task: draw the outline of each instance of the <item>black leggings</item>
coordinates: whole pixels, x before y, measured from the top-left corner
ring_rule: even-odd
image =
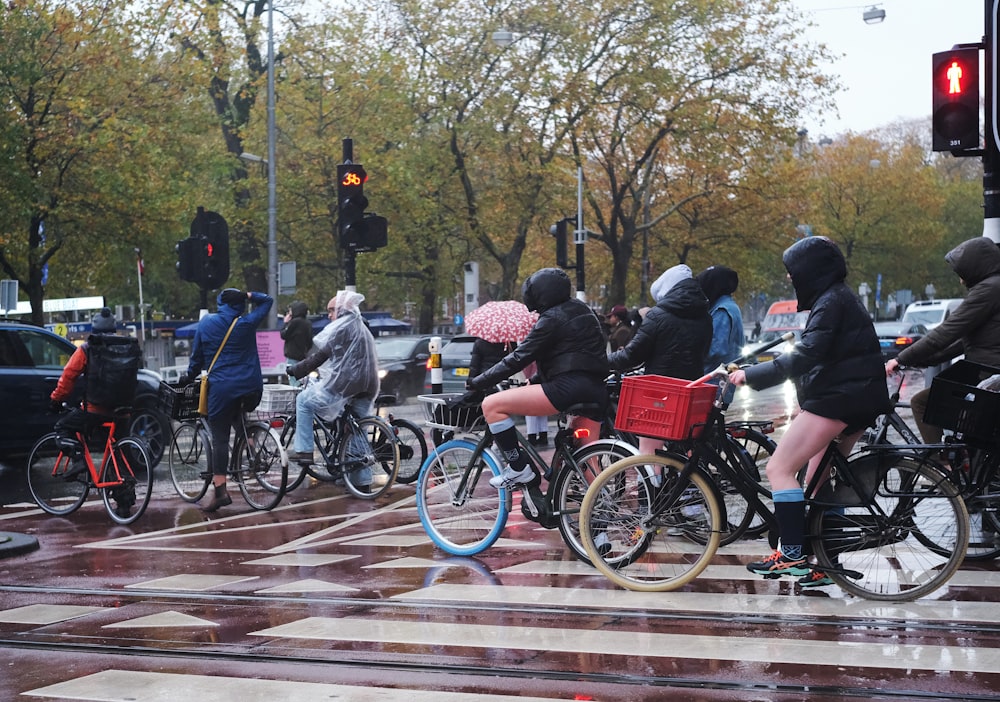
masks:
[[[220,413],[208,416],[207,420],[211,433],[213,447],[212,460],[212,474],[226,476],[229,462],[229,438],[231,429],[239,430],[241,413],[252,409],[258,405],[262,395],[262,391],[255,391],[238,397],[228,402]]]

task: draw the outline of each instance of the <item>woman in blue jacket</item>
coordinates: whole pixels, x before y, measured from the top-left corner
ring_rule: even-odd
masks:
[[[193,379],[210,367],[207,421],[211,430],[213,447],[212,462],[214,497],[202,510],[212,512],[233,502],[227,491],[227,473],[230,429],[238,423],[240,412],[253,410],[259,403],[262,395],[263,380],[257,348],[256,331],[269,312],[274,300],[264,293],[243,291],[230,288],[220,292],[217,299],[218,311],[203,318],[196,329],[187,374],[188,378]],[[245,314],[248,303],[252,303],[255,309]],[[213,360],[221,345],[222,349],[213,365]]]

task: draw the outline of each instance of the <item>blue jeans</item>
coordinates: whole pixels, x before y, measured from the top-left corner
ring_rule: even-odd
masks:
[[[330,393],[316,383],[312,383],[296,396],[296,429],[293,441],[293,448],[298,453],[313,453],[314,445],[312,426],[316,416],[328,421],[340,416],[348,405],[360,416],[370,416],[373,412],[373,402],[367,398],[356,398],[350,399]],[[365,466],[352,473],[352,482],[359,485],[370,485],[372,481],[372,470],[370,466]]]

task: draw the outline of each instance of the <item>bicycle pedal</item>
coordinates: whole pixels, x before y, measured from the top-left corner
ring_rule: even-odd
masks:
[[[763,574],[762,577],[767,580],[771,580],[780,579],[782,576],[782,574],[777,574],[769,573],[767,574]]]

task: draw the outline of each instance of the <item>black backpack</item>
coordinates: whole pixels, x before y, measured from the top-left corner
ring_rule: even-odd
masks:
[[[132,405],[137,383],[137,374],[141,364],[141,353],[137,338],[98,334],[89,336],[87,346],[86,391],[85,395],[87,402],[109,408]]]

